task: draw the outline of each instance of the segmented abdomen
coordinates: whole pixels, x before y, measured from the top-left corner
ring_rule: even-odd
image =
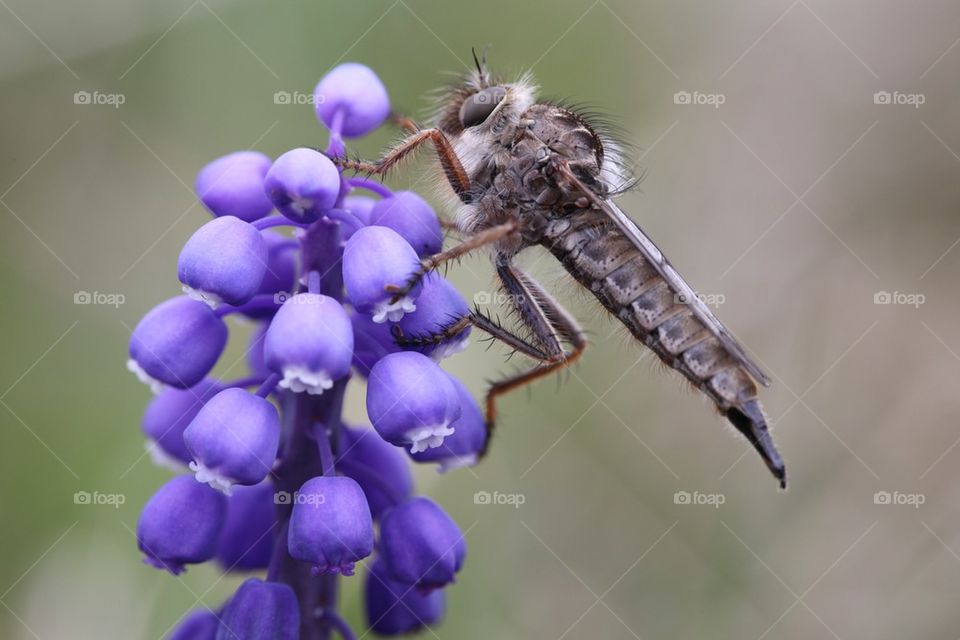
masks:
[[[584,286],[639,339],[667,364],[681,373],[716,402],[721,410],[742,406],[756,397],[756,386],[752,378],[693,314],[641,252],[601,214],[586,211],[548,223],[543,243],[563,264],[569,273]]]

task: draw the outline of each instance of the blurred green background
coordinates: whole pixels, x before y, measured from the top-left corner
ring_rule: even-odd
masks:
[[[132,533],[140,506],[168,475],[145,459],[138,423],[149,394],[124,368],[129,330],[152,305],[178,292],[174,261],[183,242],[207,217],[192,193],[193,176],[209,159],[250,145],[269,154],[326,141],[308,105],[275,105],[274,92],[310,92],[320,76],[341,60],[363,61],[381,75],[397,107],[417,114],[427,91],[464,69],[472,46],[491,44],[490,65],[508,74],[532,68],[546,94],[586,102],[620,122],[646,179],[621,201],[696,288],[722,302],[717,312],[776,378],[763,398],[790,473],[790,491],[781,494],[758,459],[701,398],[660,369],[538,250],[522,260],[580,314],[591,333],[592,348],[574,372],[507,398],[493,452],[479,467],[443,476],[418,468],[419,487],[442,503],[468,532],[469,558],[458,584],[450,589],[448,619],[427,638],[956,638],[960,631],[960,501],[957,497],[958,435],[960,205],[960,7],[951,2],[632,2],[627,0],[452,3],[433,0],[366,2],[125,2],[111,0],[65,3],[1,0],[0,5],[0,219],[3,358],[0,369],[2,544],[0,567],[0,638],[160,638],[198,599],[215,608],[239,582],[211,567],[194,567],[180,581],[141,565]],[[518,365],[477,343],[447,365],[479,395],[487,379]],[[450,272],[467,297],[491,289],[491,268],[479,257]],[[75,505],[76,491],[123,494],[122,507]],[[475,504],[477,491],[523,495],[521,507]],[[122,106],[74,104],[77,91],[123,95]],[[385,129],[353,147],[362,156],[373,157],[396,133]],[[124,295],[119,306],[73,304],[79,291]],[[345,611],[361,630],[356,578],[345,585]],[[390,182],[430,191],[415,163]],[[239,339],[224,359],[221,373],[239,375],[243,348]],[[723,96],[722,105],[682,104],[676,93]],[[348,416],[363,422],[362,386],[351,393]],[[677,491],[711,498],[721,506],[678,504]],[[876,293],[891,292],[893,304],[875,304]]]

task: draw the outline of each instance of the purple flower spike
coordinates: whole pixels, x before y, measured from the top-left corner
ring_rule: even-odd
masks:
[[[370,567],[365,584],[365,605],[368,624],[376,634],[388,636],[403,635],[414,632],[426,625],[436,624],[442,619],[445,606],[445,596],[442,590],[434,590],[426,595],[406,584],[393,580],[388,576],[385,564],[381,559],[377,559]]]
[[[345,246],[343,258],[343,268],[344,282],[349,300],[358,311],[371,315],[374,322],[399,321],[405,313],[416,311],[415,300],[420,291],[420,283],[408,294],[394,303],[387,287],[403,286],[416,272],[420,266],[419,258],[411,246],[396,232],[385,227],[373,226],[360,229],[350,237]]]
[[[264,342],[265,362],[271,370],[284,376],[278,386],[294,391],[317,395],[332,387],[335,381],[349,374],[354,343],[350,320],[342,306],[335,299],[319,294],[301,293],[289,298],[277,312],[267,331]]]
[[[232,216],[224,216],[213,220],[200,227],[186,243],[178,259],[178,275],[185,293],[195,299],[200,300],[215,308],[222,302],[234,305],[240,305],[248,301],[257,293],[266,272],[268,255],[266,245],[259,231],[250,224]]]
[[[456,389],[450,379],[436,363],[421,354],[413,352],[402,352],[389,355],[380,360],[372,369],[368,381],[366,401],[367,413],[375,429],[384,440],[398,446],[409,446],[412,454],[442,445],[445,437],[454,434],[453,423],[460,417],[461,409]]]
[[[286,584],[277,582],[265,582],[257,578],[249,578],[239,587],[222,614],[216,640],[298,640],[300,636],[300,614],[296,595],[292,588]]]
[[[375,73],[366,66],[356,63],[344,63],[334,68],[321,79],[314,92],[317,118],[328,128],[335,129],[338,118],[340,119],[340,132],[344,137],[353,138],[365,135],[380,126],[390,113],[390,104],[386,89]]]
[[[167,636],[167,640],[214,640],[220,623],[217,614],[208,609],[199,609],[187,614],[169,636]]]
[[[452,425],[455,430],[454,434],[445,438],[442,446],[410,455],[416,462],[436,462],[440,464],[439,471],[442,472],[461,467],[474,465],[486,445],[487,433],[485,419],[480,408],[465,385],[453,376],[449,376],[457,390],[461,408],[461,417]]]
[[[203,484],[198,483],[190,476],[178,476],[167,482],[148,500],[140,516],[137,527],[138,546],[145,555],[145,562],[158,568],[165,569],[176,575],[182,572],[185,564],[205,562],[214,556],[226,513],[227,503],[224,495]]]
[[[373,518],[377,519],[398,500],[404,499],[412,495],[414,484],[413,477],[405,456],[394,446],[383,440],[374,430],[366,428],[344,428],[341,434],[341,452],[337,467],[346,475],[356,480],[363,490],[370,508]]]
[[[369,224],[388,227],[400,234],[415,250],[422,258],[442,251],[443,235],[439,220],[431,207],[421,196],[411,191],[401,191],[388,198],[378,201],[371,212]]]
[[[202,203],[216,216],[234,216],[248,222],[264,217],[272,211],[273,206],[262,190],[264,177],[271,165],[271,160],[264,154],[252,151],[240,151],[223,156],[205,166],[196,177],[195,188]]]
[[[320,152],[307,148],[297,148],[282,154],[272,165],[266,175],[264,185],[267,196],[284,216],[296,222],[309,223],[316,221],[326,211],[334,207],[340,191],[340,173],[332,161]]]
[[[437,361],[463,351],[468,345],[468,340],[471,330],[469,325],[451,337],[439,340],[438,336],[447,328],[469,315],[470,311],[468,304],[453,285],[437,273],[429,273],[424,277],[422,290],[417,299],[417,308],[414,312],[405,314],[397,325],[404,338],[420,344],[413,348]]]
[[[178,388],[189,388],[201,381],[211,370],[225,347],[228,334],[227,326],[206,304],[193,300],[185,295],[164,301],[145,315],[134,330],[130,340],[128,368],[143,382],[149,385],[154,392],[159,392],[164,384]]]
[[[348,477],[320,476],[306,482],[294,497],[292,512],[289,523],[288,548],[291,556],[301,561],[313,563],[316,573],[341,573],[348,576],[353,575],[354,563],[369,555],[373,549],[373,529],[371,513],[362,489],[356,481]]]
[[[232,484],[252,485],[261,482],[271,470],[277,454],[280,435],[279,416],[274,406],[263,398],[239,388],[229,388],[220,392],[206,403],[184,432],[184,441],[194,460],[189,467],[195,472],[197,480],[229,494]]]
[[[228,502],[227,514],[220,541],[216,559],[224,569],[234,571],[250,571],[266,569],[270,562],[274,539],[273,530],[276,525],[276,507],[274,501],[274,491],[271,483],[266,482],[251,486],[235,486]]]
[[[206,402],[223,388],[216,380],[206,379],[189,389],[165,388],[152,399],[145,412],[142,421],[142,430],[149,440],[148,451],[156,465],[182,471],[193,459],[183,441],[183,432]]]
[[[402,351],[401,347],[397,345],[391,331],[393,327],[387,323],[375,323],[370,316],[361,313],[353,312],[350,316],[353,329],[354,339],[353,365],[362,376],[367,377],[371,369],[380,359],[389,354]]]
[[[466,554],[466,545],[458,526],[437,504],[425,497],[414,497],[388,511],[381,520],[380,546],[388,575],[396,581],[415,586],[424,592],[451,584],[461,567]]]

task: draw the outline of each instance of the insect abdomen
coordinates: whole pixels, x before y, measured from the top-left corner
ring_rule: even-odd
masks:
[[[568,272],[584,286],[640,340],[664,361],[712,398],[724,412],[733,407],[741,407],[756,398],[756,385],[749,375],[700,321],[638,249],[615,227],[591,212],[583,212],[570,217],[553,221],[545,232],[544,244],[564,265]]]

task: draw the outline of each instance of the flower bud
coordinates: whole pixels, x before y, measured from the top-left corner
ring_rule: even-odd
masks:
[[[365,608],[369,627],[377,634],[387,636],[408,634],[416,631],[426,625],[436,624],[443,616],[445,605],[445,593],[438,589],[425,594],[407,584],[395,581],[388,576],[384,562],[378,558],[370,566],[365,584]]]
[[[333,382],[349,374],[354,343],[350,320],[342,306],[333,298],[319,294],[301,293],[288,299],[277,312],[267,330],[264,341],[264,357],[267,365],[271,370],[284,375],[278,386],[297,392],[305,391],[309,394],[321,394],[333,386]]]
[[[235,486],[228,500],[227,513],[216,557],[217,561],[224,569],[234,571],[252,571],[266,569],[270,562],[274,539],[273,530],[276,525],[276,507],[274,503],[274,491],[271,483],[265,482],[252,486]]]
[[[407,347],[429,356],[437,362],[466,349],[471,329],[470,324],[451,337],[439,339],[444,330],[470,314],[470,310],[465,300],[452,284],[437,273],[429,273],[424,278],[421,292],[417,299],[417,309],[404,315],[397,325],[398,334],[407,340],[422,343],[416,346]]]
[[[350,212],[356,218],[366,226],[371,224],[371,214],[378,201],[370,197],[354,195],[349,195],[344,198],[343,203],[343,208]]]
[[[413,352],[402,352],[389,355],[381,359],[372,369],[368,380],[366,402],[368,416],[376,430],[384,440],[398,446],[409,446],[412,454],[431,448],[441,446],[445,437],[454,434],[451,424],[460,417],[460,405],[456,390],[449,378],[436,363],[421,354]]]
[[[362,376],[367,377],[371,369],[381,358],[391,353],[395,353],[404,350],[396,343],[392,333],[392,325],[385,323],[375,323],[371,317],[365,314],[354,312],[350,316],[354,338],[353,365]]]
[[[214,556],[226,513],[226,496],[203,484],[198,483],[190,476],[178,476],[167,482],[146,503],[140,516],[137,527],[138,546],[145,555],[145,562],[159,568],[165,569],[176,575],[182,572],[185,564],[205,562]]]
[[[341,573],[353,576],[354,563],[370,554],[373,548],[373,531],[371,513],[362,489],[358,483],[349,477],[320,476],[307,481],[300,489],[294,501],[289,523],[288,548],[291,556],[301,561],[313,563],[316,573]]]
[[[370,224],[391,228],[404,238],[422,258],[442,251],[443,232],[438,218],[431,206],[417,193],[410,191],[400,191],[389,197],[376,202],[370,215]]]
[[[226,325],[206,304],[193,300],[185,295],[167,300],[151,310],[144,316],[133,331],[130,342],[128,368],[157,393],[160,389],[160,384],[164,384],[178,388],[189,388],[201,381],[211,370],[225,347],[228,334]]]
[[[248,301],[257,293],[266,272],[268,255],[265,242],[259,231],[250,224],[232,216],[216,218],[200,227],[187,242],[180,254],[178,262],[178,276],[189,296],[207,303],[213,308],[222,302],[233,305],[239,305]]]
[[[297,267],[296,252],[289,244],[298,242],[269,230],[261,232],[267,251],[266,267],[263,279],[257,291],[258,295],[268,294],[274,296],[275,300],[281,300],[281,294],[290,294],[296,286]],[[279,305],[277,307],[260,309],[244,312],[246,316],[259,319],[272,317]]]
[[[186,615],[166,639],[169,640],[214,640],[219,626],[219,619],[216,613],[208,609],[197,609]]]
[[[436,503],[425,497],[414,497],[386,512],[381,520],[380,546],[388,575],[396,581],[415,586],[424,592],[452,583],[463,562],[466,552],[466,545],[458,526]]]
[[[487,439],[486,422],[481,410],[464,384],[453,376],[448,376],[458,392],[461,409],[460,418],[451,425],[456,430],[453,434],[445,438],[441,446],[410,455],[416,462],[436,462],[440,464],[439,471],[443,472],[460,467],[474,465],[485,447]]]
[[[216,216],[234,216],[248,222],[252,222],[269,214],[274,207],[264,193],[263,181],[272,161],[262,153],[251,151],[241,151],[226,155],[206,165],[198,174],[195,184],[196,191],[202,203]]]
[[[239,588],[227,605],[221,617],[221,621],[215,640],[298,640],[300,636],[300,612],[295,592],[288,584],[277,582],[265,582],[257,578],[249,578]]]
[[[332,161],[320,152],[307,148],[296,148],[281,155],[270,168],[265,177],[264,183],[267,196],[284,216],[296,222],[311,223],[320,218],[324,212],[334,207],[340,191],[340,173]]]
[[[342,121],[340,132],[344,137],[353,138],[363,136],[380,126],[390,113],[390,104],[386,89],[374,72],[366,66],[356,63],[344,63],[334,68],[321,79],[314,92],[316,115],[326,127],[333,129],[337,112],[341,113]]]
[[[173,468],[184,467],[191,462],[192,457],[183,441],[183,433],[205,402],[222,389],[220,382],[207,378],[188,390],[167,387],[151,400],[142,418],[142,431],[149,440],[148,451],[156,464]]]
[[[411,246],[396,232],[385,227],[371,226],[362,228],[352,235],[346,244],[343,257],[343,274],[347,295],[353,305],[358,311],[372,315],[374,322],[399,321],[405,313],[416,310],[415,300],[420,291],[420,284],[396,302],[392,302],[393,295],[387,287],[400,287],[405,285],[420,267],[419,258]]]
[[[194,460],[189,467],[195,471],[197,480],[229,494],[232,484],[252,485],[261,482],[269,473],[274,463],[279,445],[280,431],[279,417],[276,408],[267,400],[240,388],[229,388],[218,393],[203,406],[184,432],[184,441]]]
[[[373,518],[377,519],[399,499],[405,499],[412,494],[414,484],[413,477],[405,455],[394,446],[383,440],[373,429],[344,427],[341,432],[341,451],[337,465],[338,470],[357,481],[363,490]]]

